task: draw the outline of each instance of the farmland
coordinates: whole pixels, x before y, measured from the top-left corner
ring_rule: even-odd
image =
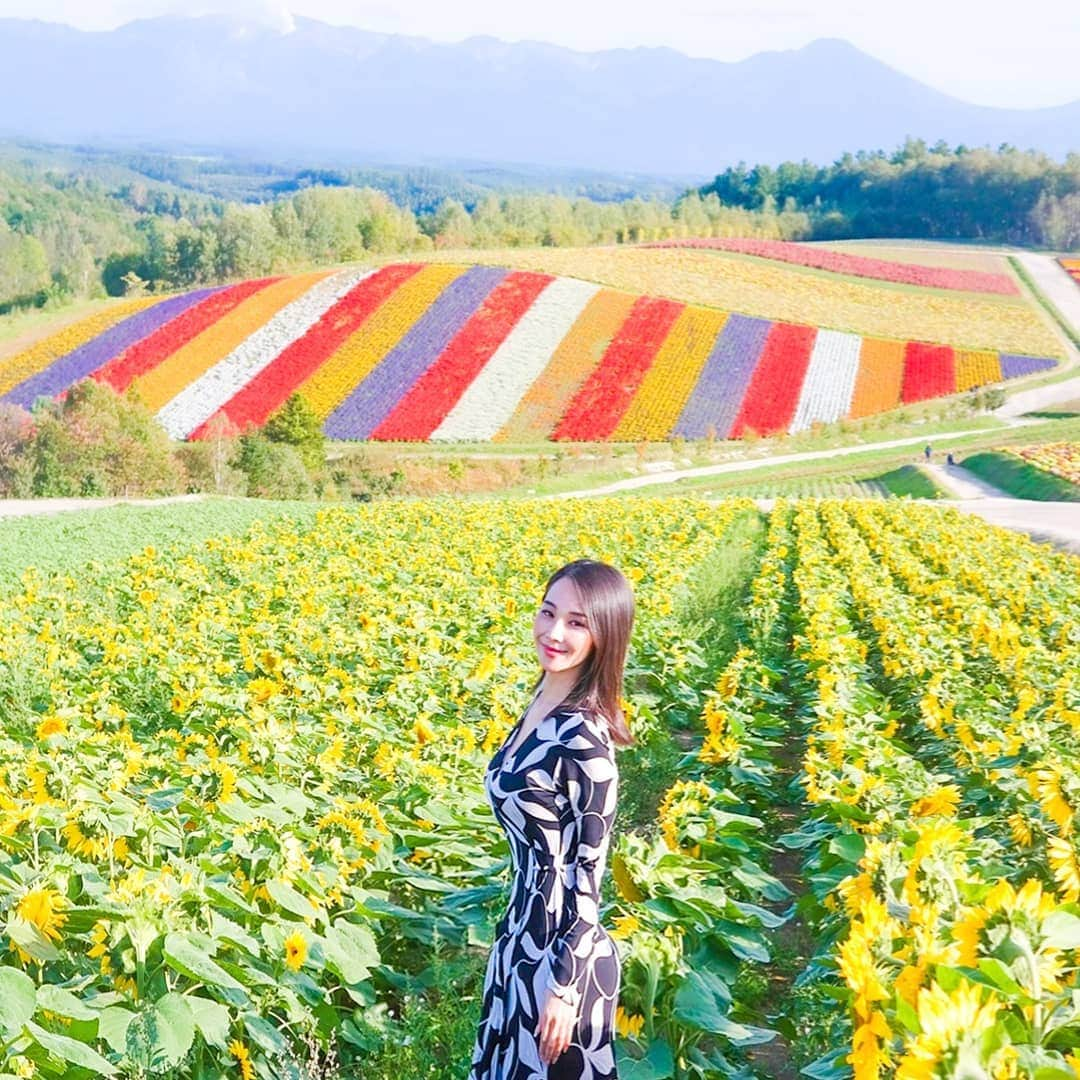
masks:
[[[633,581],[639,604],[624,700],[639,745],[619,758],[625,785],[602,913],[623,955],[620,1064],[653,1076],[706,1077],[723,1061],[753,1066],[767,1045],[824,1075],[917,1076],[924,1064],[971,1053],[990,1076],[1017,1059],[1068,1072],[1080,1045],[1069,1027],[1046,1023],[1071,1008],[1080,874],[1074,836],[1080,585],[1075,560],[942,507],[879,501],[781,499],[765,519],[745,499],[633,498],[563,503],[401,500],[244,522],[90,564],[31,573],[9,592],[0,640],[4,865],[9,912],[5,977],[8,1068],[56,1076],[125,1075],[154,1058],[192,1076],[287,1075],[300,1032],[338,1045],[342,1071],[420,1051],[396,1046],[405,996],[422,994],[435,951],[459,972],[457,1011],[466,1020],[442,1077],[458,1076],[478,1004],[474,981],[505,892],[507,860],[480,786],[481,769],[518,715],[535,664],[526,627],[543,569],[585,553],[617,563]],[[813,947],[797,971],[776,945],[793,920]],[[766,972],[796,982],[788,994],[760,994]]]
[[[799,431],[1051,370],[1064,355],[1061,343],[1024,297],[858,281],[741,253],[672,249],[501,252],[499,257],[531,268],[439,262],[415,262],[257,279],[155,299],[119,301],[0,360],[0,401],[28,410],[39,397],[60,395],[84,377],[137,396],[174,439],[200,439],[222,422],[235,430],[262,424],[294,391],[306,398],[332,439],[387,441],[614,441],[721,438]],[[948,274],[955,286],[1017,287],[1010,276],[926,268],[917,277]],[[818,264],[867,270],[899,263],[815,253]],[[807,249],[759,243],[756,249],[801,259]],[[907,325],[920,331],[916,338],[891,337]],[[584,276],[555,276],[556,262]]]

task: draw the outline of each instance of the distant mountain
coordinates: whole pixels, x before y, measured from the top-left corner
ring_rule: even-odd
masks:
[[[774,164],[786,159],[833,160],[847,150],[893,148],[909,136],[972,145],[1009,143],[1061,156],[1080,147],[1080,101],[1056,108],[1009,110],[971,105],[925,86],[839,40],[822,39],[799,50],[761,53],[736,63],[691,58],[669,48],[616,49],[588,54],[538,42],[507,43],[483,36],[452,44],[345,28],[297,17],[294,31],[283,33],[219,16],[141,19],[109,32],[88,32],[34,20],[0,19],[0,135],[70,142],[145,140],[163,147],[183,144],[264,153],[318,154],[321,159],[423,161],[454,159],[632,171],[705,178],[738,161]]]

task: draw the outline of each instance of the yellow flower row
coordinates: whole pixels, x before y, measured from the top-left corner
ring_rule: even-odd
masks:
[[[936,291],[838,279],[790,265],[749,259],[728,253],[675,248],[657,249],[612,246],[599,248],[563,249],[559,248],[469,251],[470,261],[582,278],[617,288],[775,320],[813,325],[876,337],[945,343],[967,349],[1002,351],[1061,358],[1063,346],[1031,304],[1022,297],[948,296]],[[460,253],[433,252],[431,259],[460,259]]]
[[[115,301],[91,316],[80,320],[48,336],[12,357],[0,360],[0,394],[5,394],[25,380],[43,370],[56,360],[86,343],[130,316],[159,302],[161,297],[155,297]]]

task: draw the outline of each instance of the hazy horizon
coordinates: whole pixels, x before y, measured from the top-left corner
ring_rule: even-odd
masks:
[[[411,35],[449,42],[483,34],[507,41],[540,41],[586,52],[642,46],[667,46],[694,57],[736,62],[758,52],[797,49],[818,38],[840,38],[907,75],[967,103],[1006,108],[1036,108],[1080,101],[1080,21],[1070,0],[1047,0],[1031,20],[1016,20],[1014,5],[1002,2],[946,5],[930,0],[912,0],[901,8],[868,8],[846,0],[818,0],[812,7],[787,0],[768,0],[752,6],[733,1],[708,7],[685,0],[662,6],[596,0],[586,8],[573,0],[551,0],[540,9],[522,5],[496,5],[487,0],[462,0],[451,8],[431,0],[417,0],[403,7],[380,2],[354,4],[344,0],[212,0],[200,3],[157,0],[0,0],[0,17],[35,18],[88,30],[108,30],[135,20],[169,14],[227,14],[287,31],[294,15],[380,32]]]

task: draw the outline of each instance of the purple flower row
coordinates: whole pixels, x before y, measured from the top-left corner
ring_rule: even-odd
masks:
[[[163,300],[128,317],[55,361],[48,367],[24,380],[3,396],[2,400],[29,409],[37,398],[43,396],[52,397],[66,390],[120,354],[220,288],[220,287],[198,290]]]
[[[687,438],[703,438],[712,425],[718,438],[726,438],[741,406],[769,331],[773,323],[769,320],[733,314],[726,321],[672,432]]]
[[[323,430],[328,437],[343,439],[367,439],[412,386],[437,359],[466,322],[508,272],[505,268],[477,266],[470,269],[451,282],[402,338],[326,419]]]

